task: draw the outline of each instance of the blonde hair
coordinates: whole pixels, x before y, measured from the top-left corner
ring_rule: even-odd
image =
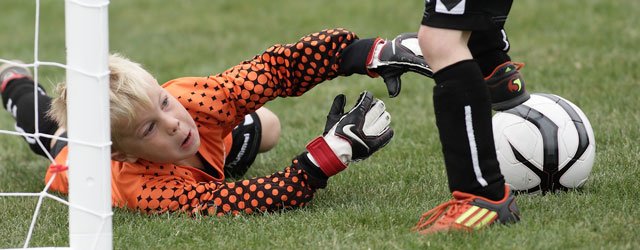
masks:
[[[149,81],[154,77],[138,64],[119,54],[113,54],[109,56],[110,86],[109,90],[110,104],[111,136],[115,147],[117,148],[117,139],[120,135],[118,130],[126,126],[130,126],[133,119],[136,115],[135,110],[140,107],[150,107],[152,103],[147,93],[148,87],[156,81]],[[52,118],[57,122],[60,127],[66,128],[67,122],[67,95],[66,97],[67,86],[65,82],[57,85],[56,91],[59,95],[52,102],[48,114]]]

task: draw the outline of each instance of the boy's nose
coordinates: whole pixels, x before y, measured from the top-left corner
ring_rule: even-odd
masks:
[[[171,123],[168,129],[170,134],[172,135],[176,133],[178,130],[180,126],[180,121],[176,119],[175,121]]]

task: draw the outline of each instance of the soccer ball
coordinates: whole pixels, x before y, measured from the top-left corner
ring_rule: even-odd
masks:
[[[591,124],[581,109],[569,101],[559,96],[550,94],[535,93],[524,103],[511,109],[496,113],[492,119],[496,151],[501,170],[507,183],[516,191],[528,193],[544,193],[581,187],[585,184],[591,172],[595,155],[595,140]]]

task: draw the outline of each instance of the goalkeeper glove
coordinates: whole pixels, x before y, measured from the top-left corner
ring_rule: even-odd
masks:
[[[399,35],[391,41],[386,41],[382,39],[377,39],[374,44],[371,54],[367,63],[367,68],[371,71],[376,73],[382,77],[387,87],[390,97],[395,97],[400,93],[401,87],[401,75],[408,71],[412,71],[428,77],[432,77],[433,73],[431,69],[427,64],[424,59],[418,43],[417,33],[405,33]]]
[[[318,167],[328,177],[336,174],[345,169],[350,162],[366,159],[389,142],[393,136],[393,130],[389,127],[390,123],[390,116],[385,107],[384,103],[378,99],[374,99],[371,93],[367,92],[363,92],[360,96],[356,105],[349,112],[344,113],[345,98],[344,95],[339,95],[335,98],[327,118],[324,135],[315,139],[306,146],[308,152],[307,156],[311,162]]]

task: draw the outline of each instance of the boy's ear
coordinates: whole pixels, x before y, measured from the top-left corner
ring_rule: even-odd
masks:
[[[138,158],[132,155],[127,154],[119,151],[112,150],[111,159],[116,161],[123,162],[135,163],[138,159]]]

